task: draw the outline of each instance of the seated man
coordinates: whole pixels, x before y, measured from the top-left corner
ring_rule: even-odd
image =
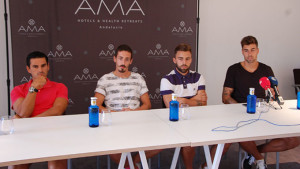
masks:
[[[172,93],[178,94],[177,101],[181,104],[187,104],[190,106],[205,106],[207,103],[207,96],[205,90],[205,81],[204,76],[194,71],[189,70],[191,65],[192,59],[191,47],[186,44],[179,44],[175,49],[175,54],[173,58],[173,61],[176,67],[176,68],[169,73],[169,74],[162,78],[160,88],[160,92],[163,97],[163,100],[166,107],[169,107],[169,103],[172,98]],[[193,161],[195,153],[195,148],[189,147],[183,147],[181,152],[186,169],[193,169]]]
[[[140,74],[129,71],[129,67],[133,61],[132,54],[132,49],[127,45],[120,45],[116,50],[113,59],[115,63],[115,69],[114,71],[104,75],[100,78],[97,84],[95,91],[95,97],[97,97],[97,104],[101,110],[108,109],[112,111],[125,111],[142,110],[146,110],[151,108],[151,104],[148,93],[148,89],[145,81]],[[158,150],[154,150],[152,151],[146,151],[145,153],[148,158],[150,158],[160,152]],[[119,163],[121,154],[114,154],[110,156],[114,162]],[[140,161],[139,155],[136,155],[133,159],[134,163],[138,164]],[[106,107],[102,106],[104,101]],[[125,166],[128,166],[128,162],[126,162]]]
[[[29,82],[15,87],[11,93],[12,107],[16,114],[14,118],[42,117],[45,116],[51,116],[62,115],[66,109],[68,104],[68,92],[67,88],[64,84],[51,81],[47,78],[48,73],[49,69],[48,57],[43,53],[37,51],[29,54],[26,60],[27,66],[26,66],[28,73],[31,73],[32,78]],[[48,168],[55,169],[67,169],[67,160],[58,160],[54,161],[48,161]],[[20,164],[22,165],[9,166],[10,169],[28,169],[31,164]]]
[[[244,103],[247,102],[247,96],[249,93],[249,87],[255,88],[255,95],[259,98],[265,98],[265,92],[263,88],[259,85],[259,79],[262,77],[274,76],[272,69],[268,66],[262,63],[257,61],[257,56],[259,52],[258,43],[255,37],[251,36],[247,36],[242,39],[241,44],[242,49],[242,53],[244,57],[244,61],[235,64],[229,67],[227,72],[222,95],[222,99],[224,104]],[[256,159],[256,167],[259,169],[265,169],[266,165],[263,157],[260,153],[271,152],[275,152],[287,150],[295,147],[299,145],[299,139],[295,137],[291,138],[286,138],[272,139],[269,143],[261,145],[257,147],[255,141],[240,142],[240,144],[245,151],[250,154],[244,156],[243,168],[248,169],[252,168],[252,164]],[[227,151],[231,144],[232,143],[225,144],[223,154]],[[213,146],[211,150],[212,158],[213,158],[216,150],[216,146]]]

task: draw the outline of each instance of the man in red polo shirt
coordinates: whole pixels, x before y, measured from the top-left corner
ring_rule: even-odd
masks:
[[[36,51],[29,54],[26,59],[27,66],[26,67],[29,74],[31,74],[32,78],[29,82],[15,87],[11,93],[12,107],[16,114],[14,118],[42,117],[45,116],[51,116],[62,115],[66,109],[68,104],[68,92],[67,88],[64,84],[51,81],[47,78],[47,76],[49,69],[48,57],[43,53]],[[48,168],[59,169],[67,169],[67,160],[59,160],[55,161],[48,161]],[[18,169],[28,169],[31,164],[20,164],[22,165],[9,166],[9,168]]]

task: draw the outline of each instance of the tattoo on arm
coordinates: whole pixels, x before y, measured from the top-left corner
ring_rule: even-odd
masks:
[[[195,101],[197,102],[197,106],[202,106],[202,105],[201,101]]]

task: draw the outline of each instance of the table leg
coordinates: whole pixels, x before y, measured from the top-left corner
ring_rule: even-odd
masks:
[[[123,152],[125,153],[122,153],[118,168],[119,169],[124,169],[124,167],[127,155],[127,152]]]
[[[212,163],[211,158],[209,147],[208,145],[205,145],[203,146],[206,160],[208,168],[210,169],[212,167]]]
[[[126,154],[128,155],[127,156],[129,163],[130,168],[134,169],[135,168],[133,162],[132,157],[130,152]]]
[[[176,147],[173,157],[171,167],[169,168],[174,169],[175,169],[178,159],[180,150],[180,147]]]
[[[149,169],[149,167],[147,161],[146,156],[144,151],[139,151],[140,158],[141,160],[142,168],[145,169]]]
[[[211,169],[218,169],[222,155],[224,147],[224,144],[218,144],[217,148],[213,162],[212,167]]]

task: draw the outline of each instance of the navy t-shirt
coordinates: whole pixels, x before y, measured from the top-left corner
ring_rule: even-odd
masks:
[[[226,78],[224,83],[224,87],[227,87],[235,89],[231,95],[231,97],[234,99],[239,103],[243,103],[247,102],[247,96],[249,93],[249,88],[255,88],[255,95],[259,98],[265,98],[265,90],[261,87],[259,83],[259,79],[262,77],[274,76],[274,74],[271,68],[271,67],[259,62],[258,68],[253,72],[249,72],[242,67],[241,63],[237,63],[229,67],[227,71]]]

